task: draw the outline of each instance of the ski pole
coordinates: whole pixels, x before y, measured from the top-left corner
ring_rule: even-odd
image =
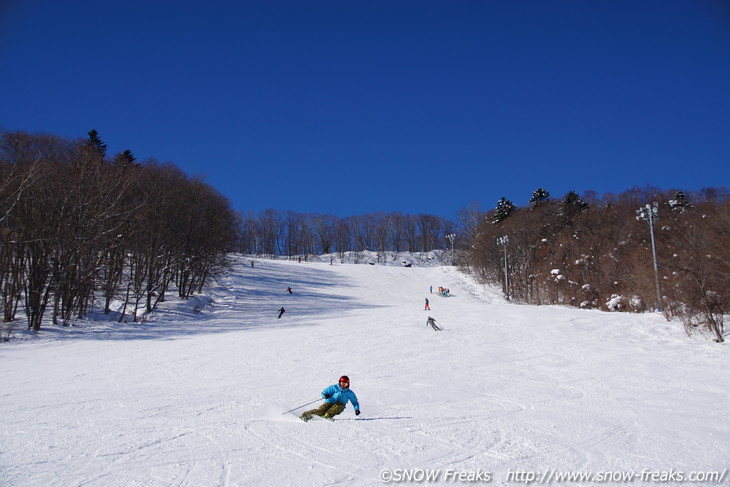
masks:
[[[284,412],[282,415],[296,410],[297,409],[301,408],[319,401],[322,399],[320,398],[318,398],[318,399],[294,408]]]

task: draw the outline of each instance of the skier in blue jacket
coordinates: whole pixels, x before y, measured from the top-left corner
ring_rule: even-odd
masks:
[[[299,418],[307,422],[314,415],[315,415],[331,420],[333,416],[337,415],[343,412],[349,400],[352,404],[355,410],[355,414],[359,416],[360,412],[359,403],[356,394],[349,388],[350,381],[348,376],[344,375],[339,379],[338,384],[331,385],[324,389],[321,394],[325,401],[320,407],[304,412]]]

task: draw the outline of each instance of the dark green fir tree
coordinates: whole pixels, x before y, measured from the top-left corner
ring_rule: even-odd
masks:
[[[563,218],[566,224],[571,223],[574,217],[588,208],[588,203],[582,201],[577,193],[571,190],[563,198],[561,210]]]
[[[114,164],[119,166],[126,167],[136,165],[136,159],[130,150],[126,150],[114,156]]]
[[[99,153],[102,158],[105,157],[107,146],[102,140],[96,130],[92,129],[92,130],[88,132],[89,139],[88,137],[87,145],[95,150]]]

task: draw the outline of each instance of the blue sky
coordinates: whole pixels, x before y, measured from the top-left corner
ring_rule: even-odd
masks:
[[[688,190],[730,185],[730,2],[718,0],[358,1],[147,1],[12,0],[0,9],[0,127],[78,137],[96,128],[112,154],[129,148],[138,159],[154,158],[175,163],[190,175],[201,174],[242,212],[270,208],[346,216],[374,212],[430,213],[452,218],[459,209],[476,201],[489,210],[502,195],[523,206],[537,187],[544,187],[556,198],[568,191],[618,192],[645,185]]]

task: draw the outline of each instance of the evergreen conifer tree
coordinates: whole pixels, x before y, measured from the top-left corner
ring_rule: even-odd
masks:
[[[88,142],[87,141],[88,146],[98,151],[102,158],[105,157],[107,146],[101,139],[98,133],[95,129],[93,129],[87,133],[89,137]]]
[[[497,202],[496,212],[492,223],[497,224],[502,222],[508,218],[517,208],[510,200],[506,200],[504,196]]]
[[[672,211],[683,213],[687,209],[692,207],[692,205],[684,192],[678,191],[675,196],[675,199],[668,201]]]
[[[564,196],[561,209],[564,220],[566,224],[571,223],[573,218],[578,214],[587,209],[589,205],[581,200],[579,196],[576,192],[571,190]]]
[[[117,154],[114,159],[114,164],[126,167],[127,166],[136,165],[136,159],[130,150],[126,150],[121,153]]]
[[[534,191],[529,203],[533,205],[535,208],[547,202],[549,198],[549,192],[541,187]]]

